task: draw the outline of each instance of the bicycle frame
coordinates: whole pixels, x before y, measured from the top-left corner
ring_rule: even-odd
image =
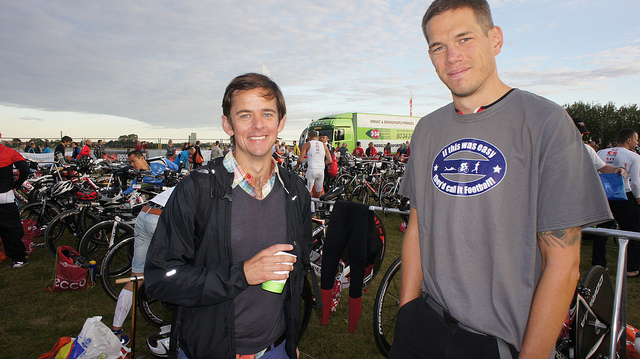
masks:
[[[608,237],[617,237],[619,243],[617,267],[614,291],[613,316],[612,321],[610,349],[609,358],[611,359],[616,358],[616,352],[617,344],[622,336],[625,334],[626,322],[626,297],[627,289],[626,266],[626,256],[629,240],[633,240],[640,241],[640,233],[618,230],[599,228],[583,228],[582,233]],[[626,345],[621,345],[622,358],[626,357]]]

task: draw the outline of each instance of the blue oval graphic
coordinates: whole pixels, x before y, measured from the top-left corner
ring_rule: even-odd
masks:
[[[433,161],[431,178],[435,187],[445,194],[457,196],[475,196],[486,192],[498,185],[505,176],[507,168],[506,159],[500,150],[495,146],[483,140],[466,138],[455,141],[443,148]]]

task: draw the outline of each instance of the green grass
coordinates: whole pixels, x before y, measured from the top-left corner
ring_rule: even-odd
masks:
[[[0,265],[0,358],[36,358],[51,349],[60,336],[78,336],[86,318],[102,315],[104,324],[111,326],[115,304],[103,291],[100,285],[86,291],[53,293],[45,291],[53,276],[55,261],[45,248],[39,248],[30,257],[30,263],[23,268],[12,269],[8,260]],[[336,314],[332,315],[328,326],[320,326],[320,311],[314,311],[308,330],[300,343],[301,358],[382,358],[374,342],[372,327],[373,302],[381,279],[386,269],[400,254],[402,234],[399,230],[400,219],[396,216],[383,217],[388,238],[387,252],[382,269],[367,292],[363,294],[363,309],[357,332],[348,333],[348,293],[344,293]],[[640,279],[629,280],[627,322],[636,327],[640,324],[640,310],[637,305],[640,292]],[[153,358],[146,348],[145,339],[159,330],[146,323],[138,314],[136,337],[136,357]],[[589,268],[591,259],[591,243],[585,242],[582,249],[582,274]],[[615,273],[617,247],[609,240],[608,261],[611,273]],[[124,330],[129,330],[131,322],[126,322]]]

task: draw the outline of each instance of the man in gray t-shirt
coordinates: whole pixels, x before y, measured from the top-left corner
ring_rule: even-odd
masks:
[[[411,215],[403,243],[401,300],[390,358],[424,357],[453,358],[489,358],[521,355],[525,357],[549,357],[567,312],[579,277],[580,227],[608,220],[610,215],[602,187],[571,119],[561,107],[539,96],[506,86],[498,76],[495,59],[503,44],[502,29],[493,25],[489,5],[484,1],[465,1],[435,0],[423,18],[423,30],[429,46],[429,55],[439,77],[452,93],[454,102],[422,118],[414,132],[411,144],[412,152],[399,193],[411,199]]]

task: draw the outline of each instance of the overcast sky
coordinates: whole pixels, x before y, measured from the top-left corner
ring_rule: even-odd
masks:
[[[107,138],[135,132],[139,137],[184,139],[193,131],[201,138],[227,138],[220,127],[221,100],[224,89],[232,78],[246,72],[266,72],[282,87],[287,103],[288,121],[281,137],[294,140],[310,120],[333,113],[356,112],[408,115],[410,92],[413,96],[413,115],[422,116],[452,101],[449,92],[438,79],[429,60],[419,22],[431,1],[368,0],[224,1],[118,1],[0,0],[0,130],[4,137],[59,137],[61,131],[76,138]],[[505,41],[497,66],[505,84],[531,91],[564,105],[578,101],[620,105],[640,103],[640,2],[633,0],[490,0],[495,24],[503,29]]]

